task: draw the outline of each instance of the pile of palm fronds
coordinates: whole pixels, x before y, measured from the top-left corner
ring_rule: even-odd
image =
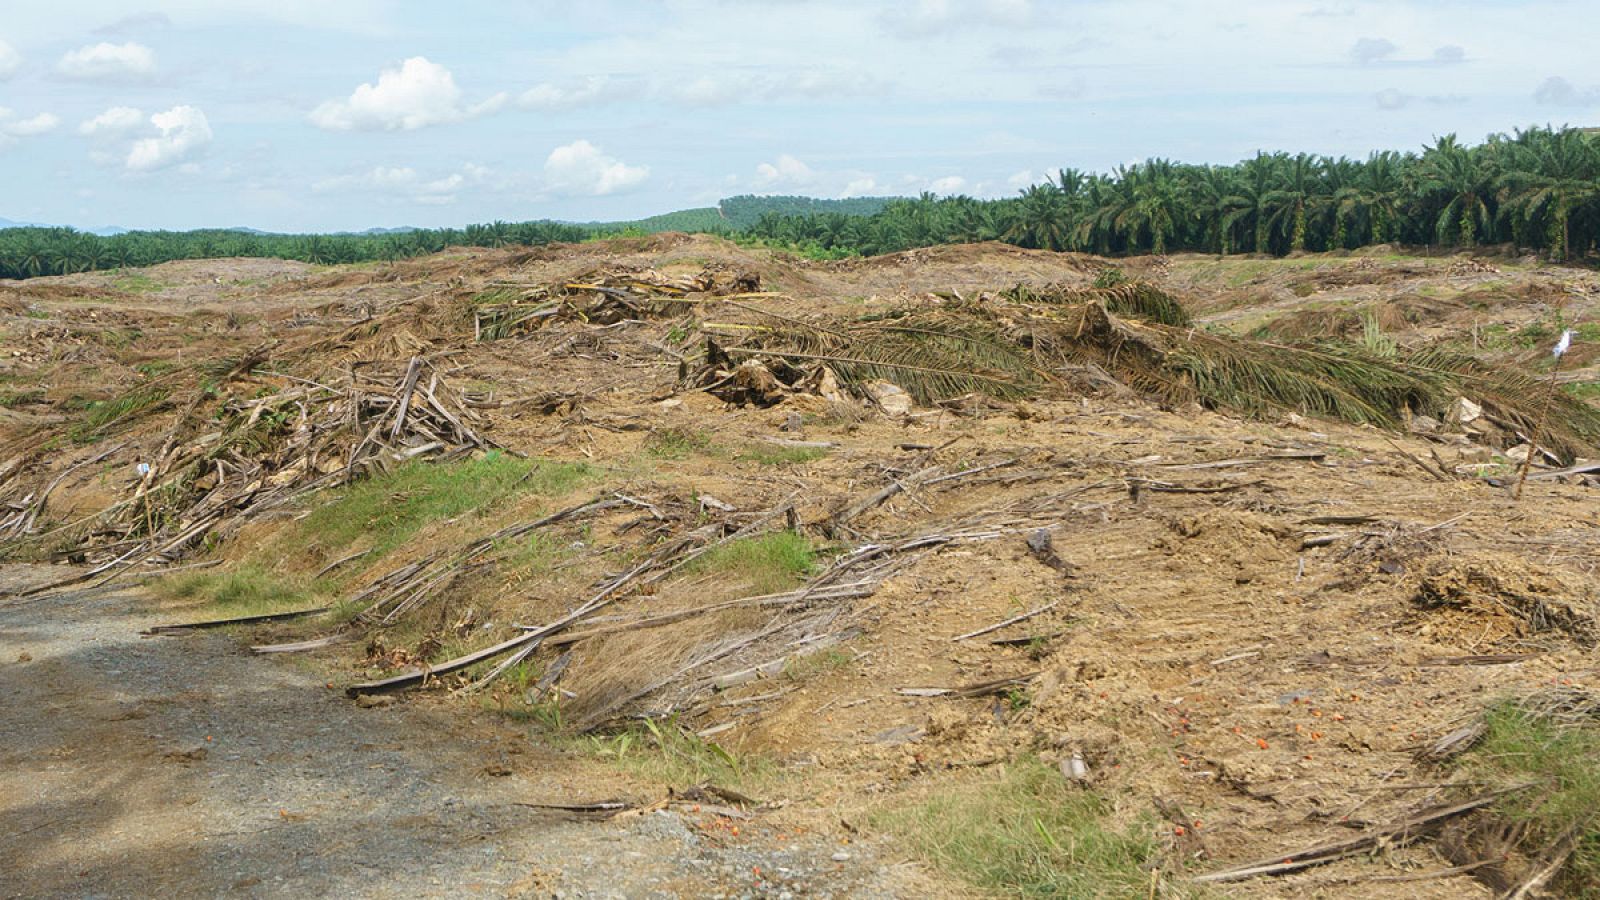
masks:
[[[1179,327],[1187,327],[1193,323],[1188,311],[1176,297],[1147,281],[1122,281],[1110,285],[1081,288],[1056,285],[1033,287],[1021,283],[999,294],[1004,300],[1023,305],[1080,305],[1093,302],[1100,304],[1113,314]]]
[[[257,514],[282,507],[311,490],[339,484],[407,460],[428,456],[441,458],[494,446],[475,431],[475,416],[467,399],[448,385],[427,359],[352,364],[344,378],[318,381],[268,373],[231,385],[207,379],[194,389],[193,400],[179,409],[163,434],[117,445],[87,463],[117,454],[132,455],[138,464],[117,467],[132,476],[120,499],[93,515],[40,534],[34,530],[51,489],[84,463],[71,464],[32,502],[36,508],[8,535],[24,542],[54,536],[72,559],[101,563],[90,575],[179,558],[207,539],[227,536]],[[214,418],[206,412],[218,404]]]
[[[1027,350],[1012,339],[1003,323],[960,309],[908,308],[850,322],[825,324],[767,315],[772,324],[747,333],[751,336],[738,346],[721,346],[712,338],[707,347],[708,370],[697,379],[701,386],[715,391],[725,386],[744,391],[749,385],[738,376],[738,364],[759,359],[783,387],[797,388],[809,381],[820,366],[829,369],[842,385],[858,389],[869,382],[886,381],[899,385],[924,405],[975,391],[1004,399],[1033,395],[1048,379]],[[762,394],[769,402],[778,396],[769,391]]]
[[[759,275],[722,268],[707,269],[692,277],[671,276],[653,269],[598,271],[544,285],[497,283],[473,297],[471,303],[475,340],[490,341],[534,331],[551,318],[557,317],[604,325],[630,319],[640,320],[682,313],[697,302],[695,295],[720,296],[742,296],[760,290]]]
[[[1067,383],[1060,376],[1089,364],[1139,392],[1171,405],[1194,403],[1256,417],[1291,412],[1383,427],[1399,427],[1418,414],[1443,420],[1457,397],[1477,402],[1510,442],[1526,439],[1542,419],[1540,445],[1567,459],[1600,445],[1600,411],[1529,375],[1441,349],[1408,349],[1388,343],[1337,341],[1285,344],[1211,332],[1191,325],[1180,303],[1161,291],[1133,283],[1078,291],[1017,288],[1003,294],[918,304],[846,322],[809,322],[766,313],[760,326],[742,328],[737,345],[710,344],[698,385],[715,389],[735,383],[734,370],[747,360],[760,359],[781,385],[794,390],[815,382],[819,366],[828,369],[845,388],[860,393],[867,382],[883,380],[897,384],[925,404],[976,391],[1004,399],[1025,396]]]

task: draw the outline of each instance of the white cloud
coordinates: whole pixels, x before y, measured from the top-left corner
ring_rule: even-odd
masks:
[[[41,113],[26,119],[16,119],[14,111],[0,106],[0,150],[13,145],[21,138],[40,135],[53,130],[60,124],[59,117],[49,113]]]
[[[171,18],[165,13],[158,11],[148,11],[124,16],[106,25],[94,29],[92,34],[108,36],[123,36],[131,32],[142,29],[169,27],[173,24]]]
[[[327,178],[312,184],[312,190],[317,193],[360,192],[395,197],[426,205],[447,205],[455,202],[461,189],[486,183],[492,174],[491,170],[475,164],[467,164],[458,172],[437,178],[427,178],[414,168],[379,166],[359,175]]]
[[[56,70],[67,77],[85,79],[141,78],[153,75],[156,70],[156,61],[154,52],[146,46],[132,42],[117,44],[102,42],[65,53],[57,64]]]
[[[1435,48],[1432,61],[1440,65],[1450,65],[1464,62],[1466,58],[1465,49],[1458,45],[1445,45]]]
[[[206,117],[199,108],[183,105],[152,115],[149,122],[160,132],[157,136],[142,138],[134,142],[125,160],[126,169],[141,172],[157,170],[188,162],[193,156],[200,152],[212,141],[213,135]]]
[[[1375,96],[1375,100],[1380,110],[1397,110],[1406,107],[1414,98],[1394,88],[1388,88],[1378,92]]]
[[[55,115],[48,113],[41,113],[29,118],[4,125],[7,132],[15,136],[30,136],[42,134],[52,131],[60,124],[60,119]]]
[[[1588,106],[1600,103],[1600,87],[1579,88],[1567,79],[1559,76],[1552,76],[1540,84],[1534,94],[1535,101],[1541,104],[1577,106]]]
[[[848,182],[841,194],[842,198],[869,196],[877,194],[881,189],[873,177],[859,177]]]
[[[80,135],[95,137],[113,137],[123,135],[136,129],[144,123],[144,114],[137,108],[119,106],[110,108],[96,116],[79,124],[77,131]]]
[[[621,192],[640,185],[648,178],[649,168],[642,166],[630,166],[611,156],[586,140],[581,140],[556,148],[549,155],[544,166],[547,187],[557,194],[599,196]]]
[[[565,85],[542,83],[528,89],[516,97],[516,105],[522,108],[547,111],[572,109],[581,107],[594,106],[643,95],[645,91],[641,85],[603,76],[591,76],[581,82]]]
[[[945,195],[952,195],[961,192],[967,185],[966,179],[960,176],[950,175],[932,181],[928,186],[928,190],[936,194]]]
[[[879,15],[879,23],[886,30],[902,37],[920,37],[981,27],[1020,28],[1036,24],[1040,18],[1032,0],[918,0],[907,8],[902,6]]]
[[[781,188],[800,189],[813,185],[816,181],[816,173],[806,164],[792,155],[782,154],[774,163],[762,163],[756,167],[757,185],[765,189]]]
[[[1037,183],[1034,174],[1031,170],[1023,170],[1013,174],[1007,178],[1007,185],[1020,190],[1031,186]]]
[[[20,55],[11,45],[0,39],[0,81],[7,80],[20,69],[22,60]]]
[[[434,125],[458,122],[491,112],[501,107],[508,97],[503,93],[494,95],[484,102],[470,106],[463,104],[462,92],[449,69],[420,56],[407,59],[398,68],[382,69],[375,84],[360,84],[347,100],[330,100],[318,106],[309,116],[317,127],[335,131],[358,130],[412,130]]]
[[[1365,65],[1386,60],[1393,56],[1398,48],[1391,40],[1381,38],[1362,37],[1355,42],[1348,52],[1349,57],[1359,64]]]

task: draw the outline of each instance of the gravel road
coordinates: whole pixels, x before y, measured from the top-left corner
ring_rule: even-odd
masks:
[[[212,632],[142,639],[140,629],[185,617],[135,592],[80,593],[19,599],[2,592],[60,574],[38,566],[0,568],[0,897],[522,897],[888,897],[903,894],[903,868],[882,866],[856,845],[845,849],[817,836],[797,838],[751,822],[732,840],[690,810],[661,811],[605,822],[584,821],[515,804],[610,799],[593,793],[617,786],[592,761],[539,746],[510,728],[444,703],[415,703],[360,710],[293,662],[250,656],[235,635]]]

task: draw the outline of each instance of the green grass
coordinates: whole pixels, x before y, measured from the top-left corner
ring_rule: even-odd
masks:
[[[1159,863],[1158,847],[1144,822],[1123,829],[1109,824],[1110,805],[1101,795],[1069,783],[1057,770],[1035,759],[1022,759],[995,770],[951,778],[937,793],[915,802],[893,806],[872,816],[873,825],[899,836],[934,865],[981,888],[1011,896],[1077,898],[1145,897],[1150,885],[1149,866]]]
[[[802,447],[762,444],[748,446],[736,456],[737,460],[754,462],[760,465],[771,466],[785,466],[805,463],[827,456],[829,452],[828,448],[814,447]]]
[[[1577,382],[1564,385],[1564,389],[1571,395],[1580,399],[1593,400],[1600,399],[1600,382]]]
[[[175,362],[164,360],[155,360],[136,364],[134,370],[148,377],[155,377],[174,370],[178,367]]]
[[[157,280],[142,272],[129,272],[112,279],[112,286],[117,290],[129,293],[149,293],[158,292],[166,289],[172,285]]]
[[[67,436],[76,443],[90,443],[106,435],[116,426],[124,425],[139,415],[152,409],[167,399],[168,391],[164,388],[156,386],[144,386],[107,400],[90,402],[84,407],[84,418],[70,429]]]
[[[1510,795],[1495,807],[1499,816],[1528,826],[1521,845],[1528,854],[1539,854],[1570,830],[1576,829],[1579,843],[1554,883],[1560,896],[1600,898],[1600,717],[1600,708],[1589,708],[1577,714],[1554,712],[1511,700],[1491,708],[1484,719],[1488,729],[1480,743],[1464,757],[1462,765],[1468,776],[1502,786],[1536,781],[1536,787]]]
[[[321,585],[305,583],[276,574],[258,565],[246,564],[235,569],[221,572],[198,572],[172,576],[157,583],[157,590],[174,598],[203,600],[218,607],[219,613],[229,616],[248,616],[316,606],[327,603],[328,597]]]
[[[518,458],[494,450],[482,457],[453,463],[436,464],[420,461],[409,463],[386,475],[358,482],[311,511],[297,529],[300,536],[318,543],[326,550],[345,548],[366,537],[379,555],[394,548],[429,523],[491,510],[517,496],[530,493],[551,496],[566,495],[592,476],[594,470],[580,463]]]
[[[780,592],[795,587],[817,567],[816,550],[805,536],[791,531],[781,531],[733,541],[715,548],[685,567],[686,574],[724,574],[748,583],[752,589],[761,594]]]
[[[0,391],[0,408],[14,408],[19,406],[44,402],[45,392],[41,389],[24,389],[22,390],[6,390]]]
[[[570,554],[569,547],[558,538],[548,534],[536,531],[515,540],[503,542],[497,549],[503,554],[500,564],[504,572],[522,578],[546,574],[562,559]]]
[[[653,431],[645,440],[645,452],[651,456],[661,459],[683,459],[693,455],[708,453],[713,450],[713,443],[709,433],[680,426],[674,426]]]
[[[709,783],[720,787],[749,790],[768,783],[776,770],[770,761],[760,757],[735,754],[717,743],[700,737],[684,729],[672,718],[657,720],[646,719],[639,725],[616,734],[588,738],[588,748],[592,753],[630,775],[649,781],[677,787],[684,787]]]
[[[829,648],[790,658],[784,663],[783,676],[797,682],[849,668],[857,661],[857,657],[850,652],[841,648]]]

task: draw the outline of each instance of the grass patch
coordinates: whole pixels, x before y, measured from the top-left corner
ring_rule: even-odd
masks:
[[[747,789],[765,783],[775,771],[769,760],[736,754],[720,745],[686,730],[673,718],[658,720],[646,719],[638,726],[616,734],[587,738],[591,752],[629,774],[648,781],[680,787],[710,783],[721,787]]]
[[[1471,776],[1500,786],[1534,781],[1540,786],[1508,796],[1495,807],[1498,815],[1527,827],[1520,844],[1528,854],[1536,856],[1570,832],[1576,832],[1578,844],[1553,884],[1560,896],[1600,898],[1600,701],[1590,696],[1564,692],[1553,697],[1536,695],[1528,701],[1508,701],[1491,708],[1484,717],[1487,729],[1481,742],[1465,757],[1462,766]],[[1580,708],[1560,702],[1571,698]]]
[[[826,448],[760,444],[749,446],[738,454],[736,460],[753,462],[767,466],[785,466],[805,463],[827,456],[830,451]]]
[[[247,564],[226,572],[197,572],[172,576],[156,583],[158,591],[175,599],[203,600],[218,607],[220,612],[230,616],[249,616],[317,606],[327,603],[327,595],[315,584],[309,584],[281,576],[259,566]]]
[[[1122,830],[1107,823],[1110,807],[1102,796],[1069,784],[1059,772],[1036,759],[1023,759],[996,771],[953,778],[947,787],[931,797],[880,812],[873,817],[873,824],[903,838],[931,863],[979,887],[1013,896],[1050,897],[1144,897],[1150,888],[1149,867],[1159,861],[1157,843],[1137,824]]]
[[[366,536],[379,554],[395,547],[429,523],[495,508],[515,496],[528,493],[558,496],[568,493],[594,474],[591,468],[580,463],[518,458],[493,451],[479,458],[452,463],[411,462],[386,475],[356,483],[313,511],[300,524],[299,533],[328,550],[345,548]]]
[[[706,432],[679,426],[674,426],[653,431],[645,440],[645,450],[651,456],[663,459],[680,459],[710,451],[713,443],[710,435]]]
[[[45,398],[45,392],[41,389],[27,389],[23,390],[6,390],[0,391],[0,408],[13,408],[25,405],[43,403]]]
[[[829,648],[791,658],[784,663],[783,675],[790,680],[798,682],[848,668],[857,661],[857,657],[850,652],[841,648]]]
[[[112,286],[117,290],[129,293],[155,293],[166,289],[172,285],[157,280],[142,272],[131,272],[122,275],[112,280]]]
[[[1574,382],[1563,386],[1567,393],[1579,399],[1590,400],[1600,399],[1600,382]]]
[[[791,531],[780,531],[729,542],[713,549],[684,568],[688,574],[724,574],[747,582],[753,590],[761,594],[782,592],[800,584],[816,567],[816,550],[805,536]]]
[[[83,419],[71,428],[68,435],[72,441],[82,444],[90,443],[105,436],[116,426],[120,426],[163,403],[168,398],[168,392],[165,388],[154,386],[145,386],[107,400],[89,402],[85,407]]]

